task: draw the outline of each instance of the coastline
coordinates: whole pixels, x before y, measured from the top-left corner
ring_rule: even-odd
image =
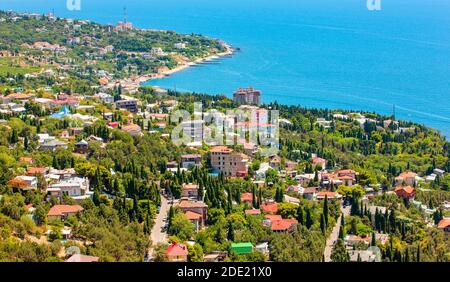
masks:
[[[200,64],[227,56],[233,55],[237,50],[230,45],[223,42],[223,46],[227,49],[224,52],[212,54],[208,56],[194,60],[195,61],[184,62],[172,69],[168,69],[157,73],[146,74],[138,76],[129,77],[115,81],[109,84],[110,87],[114,85],[120,84],[124,88],[131,92],[137,91],[138,88],[144,83],[151,80],[159,79],[167,77],[173,74],[184,70],[190,67]]]

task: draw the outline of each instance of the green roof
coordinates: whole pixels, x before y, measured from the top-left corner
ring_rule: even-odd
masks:
[[[242,242],[240,243],[232,243],[231,246],[231,252],[234,252],[238,254],[245,254],[252,253],[253,251],[253,244],[250,242]]]

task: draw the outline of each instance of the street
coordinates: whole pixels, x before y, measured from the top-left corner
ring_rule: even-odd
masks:
[[[160,211],[156,217],[154,225],[152,229],[150,237],[151,239],[152,245],[149,250],[148,252],[148,256],[147,256],[150,261],[153,259],[153,250],[156,245],[167,241],[167,231],[162,231],[162,229],[165,224],[164,219],[167,218],[168,211],[170,206],[169,207],[168,200],[164,197],[166,196],[161,195],[161,204]]]
[[[331,256],[333,247],[339,236],[339,232],[341,224],[341,219],[343,215],[346,216],[350,215],[350,206],[348,206],[344,208],[341,206],[341,214],[336,223],[330,235],[327,240],[326,245],[324,252],[324,258],[325,262],[331,262]]]

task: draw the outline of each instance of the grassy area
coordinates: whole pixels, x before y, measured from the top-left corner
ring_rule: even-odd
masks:
[[[25,65],[21,62],[20,58],[0,58],[0,76],[4,76],[9,73],[13,75],[24,74],[28,73],[37,72],[40,70],[39,68],[31,67]]]

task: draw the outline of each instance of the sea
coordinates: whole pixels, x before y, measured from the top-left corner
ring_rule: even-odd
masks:
[[[86,19],[105,24],[114,24],[125,19],[140,28],[172,30],[188,34],[193,33],[221,39],[239,49],[234,55],[190,68],[162,79],[149,81],[146,85],[154,85],[169,89],[201,93],[232,95],[237,88],[252,86],[262,91],[262,100],[266,103],[274,101],[284,104],[293,104],[311,108],[325,108],[369,111],[389,115],[395,111],[396,118],[412,121],[439,129],[444,136],[450,136],[450,0],[368,0],[330,0],[86,0],[0,0],[0,9],[44,13],[52,12],[61,17]]]

